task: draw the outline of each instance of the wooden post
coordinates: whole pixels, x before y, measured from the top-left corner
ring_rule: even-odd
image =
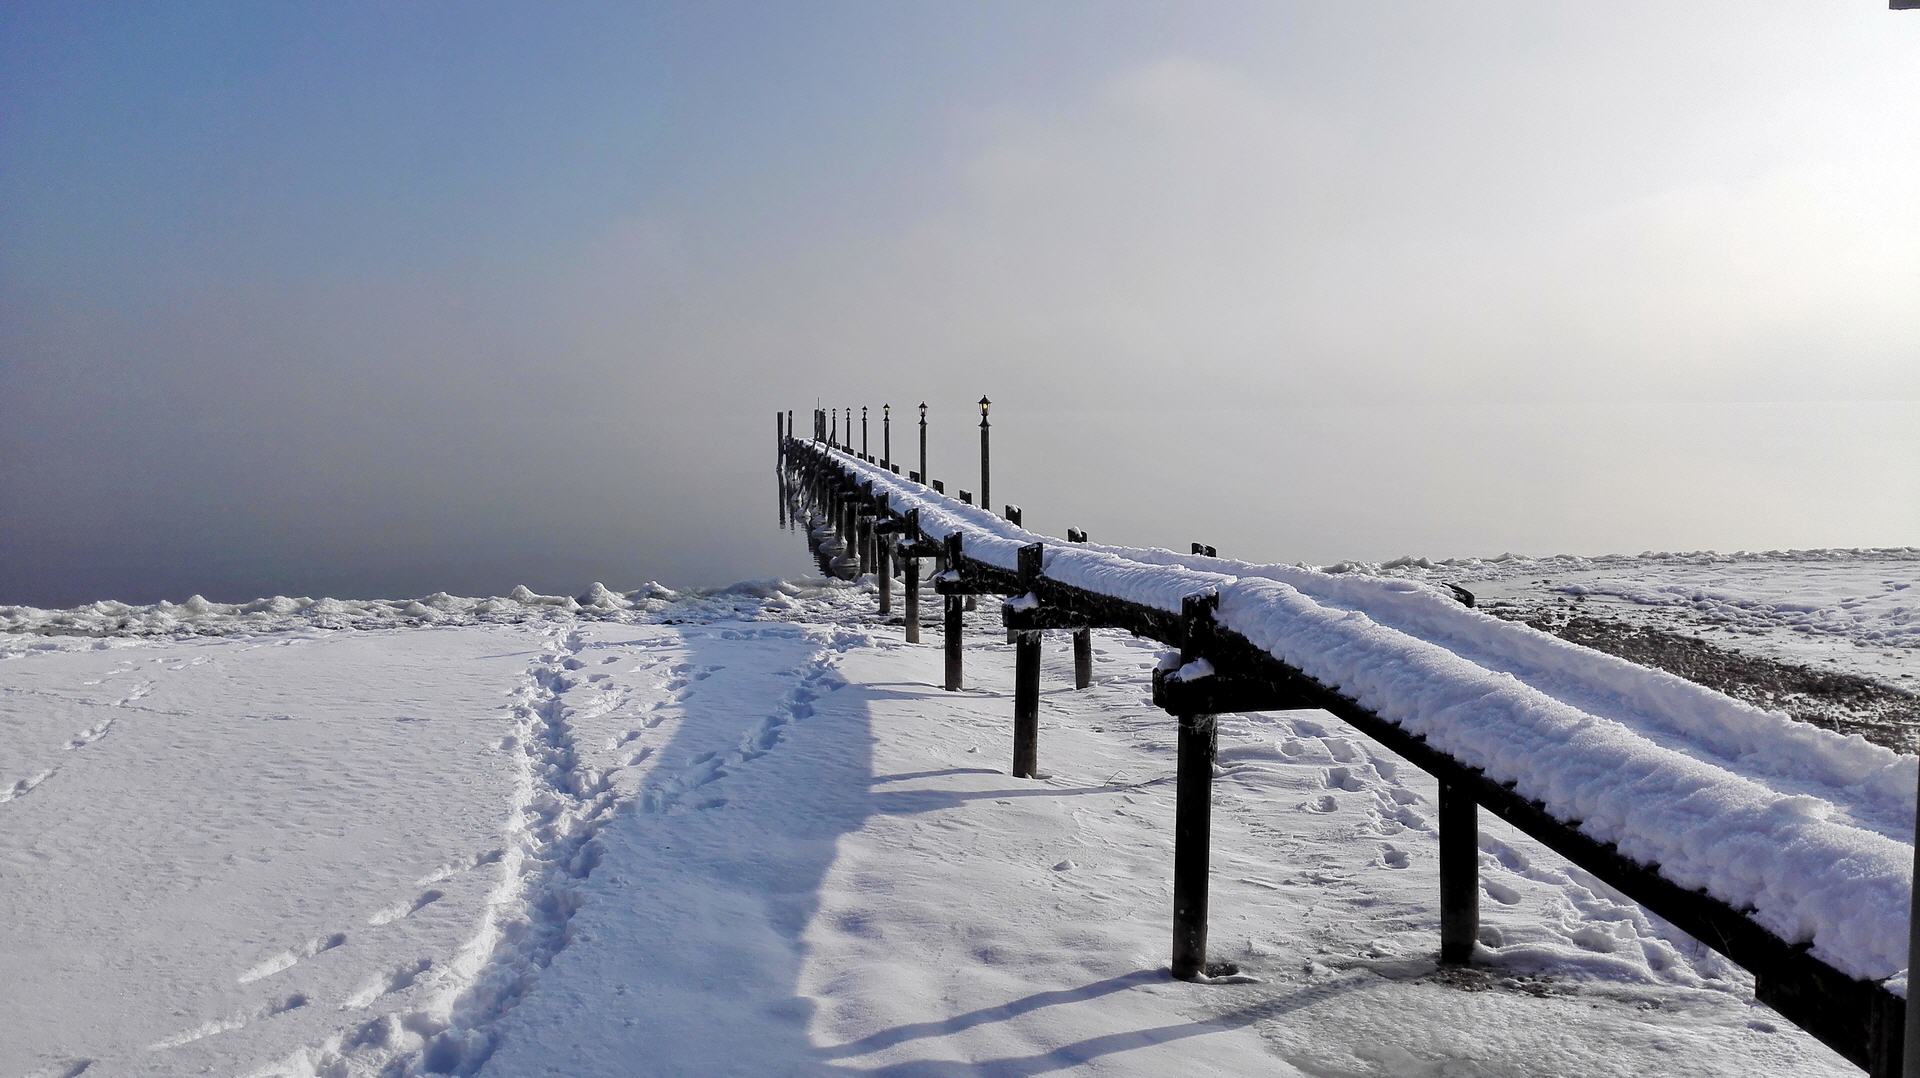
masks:
[[[960,690],[962,678],[962,596],[945,594],[944,627],[945,689],[949,691]],[[958,569],[962,556],[962,542],[959,533],[955,531],[946,538],[946,561],[949,569]]]
[[[892,608],[892,574],[889,556],[890,538],[885,536],[876,536],[876,572],[878,580],[878,613],[883,616],[889,614]]]
[[[1074,669],[1075,690],[1083,690],[1091,686],[1092,657],[1090,628],[1081,628],[1072,631],[1072,645]],[[1087,532],[1069,527],[1068,532],[1068,542],[1087,543]]]
[[[920,639],[920,558],[907,556],[904,560],[904,638],[907,643],[918,643]],[[910,521],[917,513],[916,509],[908,512]],[[909,535],[915,534],[915,530],[910,530]]]
[[[1439,862],[1441,917],[1440,963],[1451,965],[1469,965],[1477,939],[1479,904],[1477,804],[1469,792],[1444,782],[1439,785]]]
[[[981,449],[981,460],[980,505],[991,512],[989,442],[988,399],[983,395],[981,402],[982,419],[980,425]]]
[[[872,482],[860,483],[855,499],[858,513],[860,572],[864,574],[873,572],[875,567],[876,534],[874,530],[875,516],[874,491]],[[865,418],[863,413],[863,437]]]
[[[1013,749],[1012,775],[1017,778],[1038,778],[1037,761],[1040,655],[1042,633],[1038,631],[1022,631],[1014,634],[1016,659],[1014,696]]]
[[[1037,778],[1037,757],[1041,631],[1022,631],[1014,634],[1016,657],[1014,697],[1013,750],[1012,775],[1018,778]],[[1030,591],[1039,583],[1044,555],[1044,544],[1034,543],[1019,548],[1017,570],[1022,586]]]
[[[1171,971],[1176,979],[1193,980],[1209,972],[1206,962],[1212,774],[1217,746],[1217,723],[1214,714],[1183,714],[1178,717],[1176,776],[1175,837],[1173,895],[1174,914]],[[1213,613],[1218,603],[1217,592],[1188,596],[1183,603],[1183,663],[1203,657],[1202,650],[1213,629]]]
[[[784,460],[786,456],[786,434],[784,413],[776,410],[776,437],[777,459]]]
[[[1216,747],[1217,726],[1214,715],[1179,715],[1177,738],[1176,808],[1173,895],[1174,915],[1171,972],[1176,979],[1193,980],[1205,973],[1208,911],[1208,884],[1212,771]]]

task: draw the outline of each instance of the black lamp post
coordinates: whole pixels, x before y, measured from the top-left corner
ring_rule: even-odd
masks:
[[[881,468],[891,470],[890,453],[890,404],[883,404],[883,448]]]
[[[867,406],[862,406],[861,413],[861,423],[862,439],[860,452],[863,459],[868,455],[868,410]]]
[[[923,401],[919,406],[919,459],[920,481],[924,484],[931,486],[932,480],[927,469],[926,447],[927,441],[927,404]]]
[[[849,407],[845,409],[845,422],[847,442],[842,446],[850,453],[852,450],[852,409]]]
[[[980,505],[987,507],[990,513],[992,504],[990,493],[989,423],[988,416],[990,401],[984,394],[979,402],[982,418],[980,423],[981,439],[981,492]]]
[[[837,410],[832,413],[829,434],[828,443],[830,447],[837,447],[838,443],[838,412]]]

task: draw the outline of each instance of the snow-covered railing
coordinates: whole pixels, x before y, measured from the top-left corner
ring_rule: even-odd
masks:
[[[961,595],[1011,595],[1003,613],[1016,647],[1016,774],[1033,774],[1037,740],[1038,632],[1048,628],[1122,627],[1180,648],[1182,662],[1156,676],[1155,700],[1182,717],[1178,833],[1190,856],[1176,848],[1176,973],[1199,974],[1204,953],[1206,769],[1187,766],[1188,748],[1211,763],[1211,712],[1308,707],[1328,709],[1441,781],[1442,959],[1464,960],[1472,951],[1478,899],[1475,810],[1482,805],[1754,973],[1759,998],[1874,1075],[1898,1074],[1905,1006],[1916,760],[1742,704],[1705,688],[1464,607],[1444,592],[1414,583],[1050,538],[898,475],[896,470],[816,442],[786,439],[787,462],[806,475],[849,550],[859,549],[888,597],[887,535],[862,523],[883,520],[906,543],[910,633],[917,638],[917,556],[944,554],[936,589],[947,596],[947,686],[957,688]]]

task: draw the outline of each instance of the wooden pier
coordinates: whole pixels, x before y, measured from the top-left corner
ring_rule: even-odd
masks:
[[[1091,684],[1091,629],[1119,629],[1162,642],[1179,653],[1152,675],[1152,700],[1171,715],[1177,749],[1171,964],[1174,977],[1197,981],[1232,970],[1206,959],[1209,831],[1217,714],[1298,709],[1323,709],[1434,777],[1439,784],[1439,962],[1457,965],[1472,963],[1479,922],[1478,814],[1483,807],[1755,975],[1756,997],[1876,1078],[1901,1076],[1906,1002],[1881,983],[1850,976],[1758,924],[1747,911],[1667,879],[1656,865],[1640,863],[1504,783],[1497,782],[1348,696],[1308,677],[1217,621],[1218,592],[1203,587],[1186,597],[1178,614],[1048,577],[1043,570],[1044,541],[1023,546],[1012,569],[973,556],[968,543],[994,537],[955,529],[936,541],[923,531],[918,507],[899,505],[875,488],[872,458],[840,447],[835,426],[823,410],[809,439],[796,437],[789,421],[778,438],[782,476],[815,516],[834,525],[863,572],[877,573],[881,611],[891,610],[891,576],[898,571],[905,579],[904,634],[909,643],[920,640],[920,559],[934,557],[933,590],[944,599],[943,684],[950,691],[962,690],[963,603],[975,596],[1001,596],[1001,619],[1016,656],[1010,770],[1016,778],[1038,776],[1043,715],[1040,710],[1040,649],[1044,633],[1064,631],[1073,635],[1075,688]],[[972,504],[966,491],[955,503],[924,471],[915,473],[911,498],[931,506]],[[1022,511],[1009,504],[1003,519],[1018,525]],[[1067,542],[1086,543],[1086,532],[1069,528]],[[1213,558],[1214,548],[1195,543],[1193,554]],[[1472,606],[1472,596],[1454,587],[1457,599]]]

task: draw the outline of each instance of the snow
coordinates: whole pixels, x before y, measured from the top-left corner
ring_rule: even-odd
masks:
[[[1512,576],[1474,586],[1483,596],[1497,600],[1560,598],[1573,600],[1583,610],[1668,629],[1683,625],[1713,643],[1766,657],[1860,674],[1914,690],[1920,664],[1920,556],[1868,557],[1869,552],[1822,552],[1830,556],[1797,558],[1785,573],[1780,560],[1658,561]]]
[[[992,611],[970,616],[966,692],[935,689],[939,642],[910,646],[873,617],[870,587],[815,585],[695,598],[606,618],[561,606],[516,623],[332,631],[309,628],[188,638],[13,638],[0,670],[8,774],[52,768],[45,782],[0,807],[0,907],[7,919],[0,1073],[252,1073],[737,1074],[857,1070],[1032,1073],[1080,1066],[1108,1073],[1422,1074],[1851,1073],[1843,1062],[1754,1003],[1744,974],[1515,833],[1491,822],[1483,838],[1482,970],[1461,977],[1434,969],[1437,923],[1432,782],[1315,712],[1221,717],[1215,827],[1213,956],[1237,962],[1258,982],[1199,986],[1167,979],[1173,722],[1147,702],[1148,673],[1165,655],[1148,642],[1096,631],[1096,686],[1074,694],[1065,640],[1044,650],[1043,781],[1007,778],[1011,662]]]
[[[1913,856],[1910,844],[1829,819],[1829,801],[1775,790],[1754,779],[1655,743],[1629,726],[1568,706],[1509,674],[1488,670],[1440,646],[1411,640],[1357,613],[1322,608],[1280,582],[1247,578],[1221,594],[1221,622],[1308,675],[1427,739],[1430,745],[1547,805],[1549,811],[1687,888],[1702,888],[1738,909],[1754,907],[1753,919],[1790,942],[1812,940],[1814,954],[1853,976],[1884,980],[1905,967],[1907,902]]]
[[[1463,607],[1425,584],[1293,566],[1260,566],[1176,552],[1054,542],[858,462],[846,463],[902,506],[919,507],[923,524],[963,532],[968,554],[1001,565],[1008,549],[1047,540],[1043,575],[1109,596],[1168,610],[1202,589],[1220,593],[1220,621],[1276,657],[1547,807],[1548,812],[1687,888],[1701,888],[1781,936],[1852,976],[1885,981],[1905,969],[1917,762],[1858,738],[1820,730],[1683,681]],[[1775,565],[1855,560],[1874,564],[1920,552],[1903,549],[1865,552],[1768,552],[1745,560]],[[1698,566],[1712,559],[1696,555],[1644,555],[1642,560]],[[1508,570],[1533,571],[1540,563],[1507,557]],[[1408,559],[1393,568],[1433,570],[1436,563]]]
[[[1075,693],[1065,647],[1044,649],[1041,780],[1007,778],[1012,663],[994,610],[969,615],[966,691],[938,691],[939,625],[917,646],[875,617],[870,584],[759,581],[703,594],[593,586],[575,597],[316,599],[0,611],[0,988],[0,1074],[542,1074],[1047,1071],[1401,1074],[1853,1073],[1844,1062],[1755,1003],[1746,974],[1524,837],[1489,819],[1481,837],[1482,928],[1473,971],[1439,971],[1432,780],[1315,711],[1219,717],[1210,955],[1246,970],[1239,982],[1190,986],[1167,979],[1174,723],[1149,703],[1149,670],[1210,674],[1149,642],[1096,631],[1094,687]],[[937,537],[960,530],[970,555],[1011,570],[1022,544],[1046,541],[1045,576],[1174,611],[1192,592],[1215,589],[1228,627],[1691,886],[1703,886],[1844,970],[1902,985],[1915,762],[1461,607],[1422,581],[1055,541],[870,468],[869,475]],[[1901,565],[1901,553],[1757,556],[1741,597],[1792,594],[1825,568]],[[1725,573],[1726,561],[1663,555],[1646,563],[1689,573]],[[1866,623],[1894,623],[1899,597],[1871,606]]]

